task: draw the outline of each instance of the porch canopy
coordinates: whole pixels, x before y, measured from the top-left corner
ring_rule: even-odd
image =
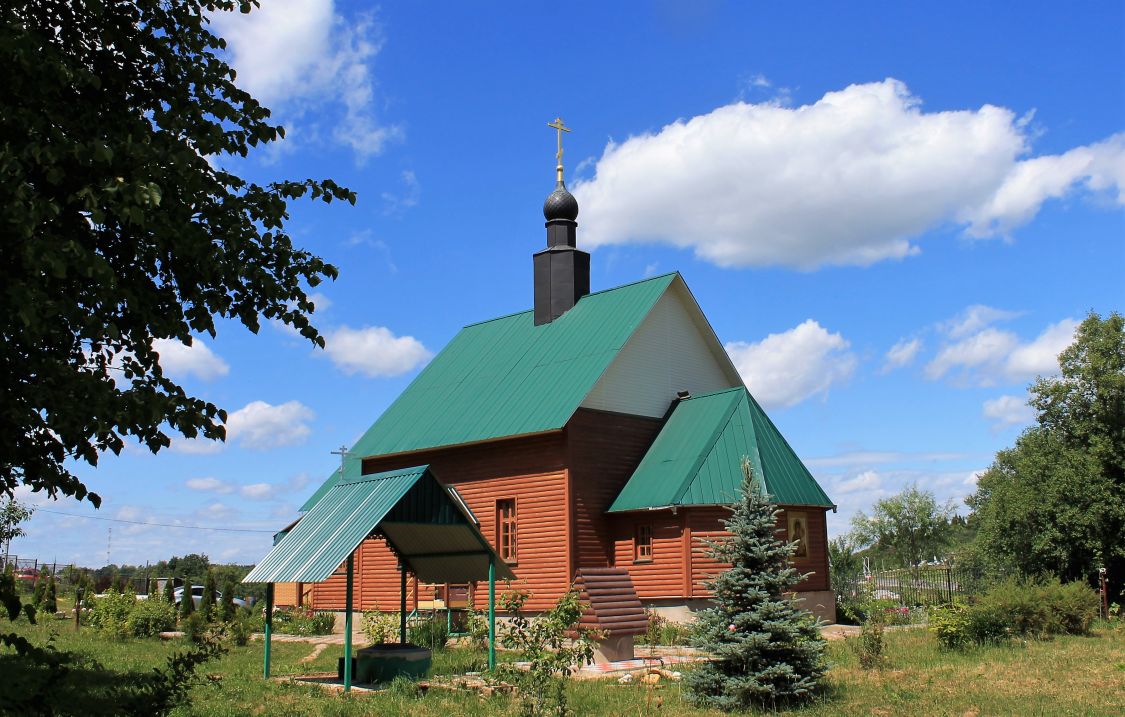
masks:
[[[264,674],[268,677],[273,584],[279,582],[319,582],[328,579],[343,562],[347,561],[347,583],[345,607],[345,689],[351,689],[351,636],[354,550],[369,536],[382,536],[401,562],[400,640],[406,643],[406,574],[408,570],[425,583],[464,583],[487,580],[489,584],[489,617],[490,667],[495,661],[495,579],[515,579],[510,567],[496,555],[459,496],[439,483],[427,465],[343,479],[331,487],[289,531],[279,538],[271,550],[242,581],[268,583]]]

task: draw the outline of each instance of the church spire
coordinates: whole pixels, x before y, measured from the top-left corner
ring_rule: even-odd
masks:
[[[576,236],[578,205],[576,198],[567,190],[564,181],[562,133],[571,131],[559,117],[547,125],[557,132],[557,146],[556,187],[546,198],[543,208],[547,231],[547,249],[534,254],[534,324],[539,325],[551,322],[573,307],[581,297],[589,293],[589,254],[576,249]]]

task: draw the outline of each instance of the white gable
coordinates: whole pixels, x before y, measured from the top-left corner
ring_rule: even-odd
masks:
[[[742,385],[740,378],[686,286],[679,278],[672,284],[643,321],[582,403],[582,407],[658,418],[665,414],[678,391],[686,390],[696,395]]]

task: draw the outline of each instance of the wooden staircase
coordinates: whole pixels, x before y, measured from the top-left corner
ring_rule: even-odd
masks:
[[[647,633],[648,620],[628,573],[624,568],[578,568],[574,587],[580,592],[581,600],[589,606],[580,621],[579,626],[598,630],[610,638]]]

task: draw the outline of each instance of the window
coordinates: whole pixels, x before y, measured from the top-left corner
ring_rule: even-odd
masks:
[[[634,560],[639,561],[652,561],[652,533],[651,526],[647,525],[640,525],[636,527],[634,545]]]
[[[517,523],[516,504],[514,499],[497,500],[496,507],[497,545],[500,558],[508,562],[513,563],[517,561]]]

